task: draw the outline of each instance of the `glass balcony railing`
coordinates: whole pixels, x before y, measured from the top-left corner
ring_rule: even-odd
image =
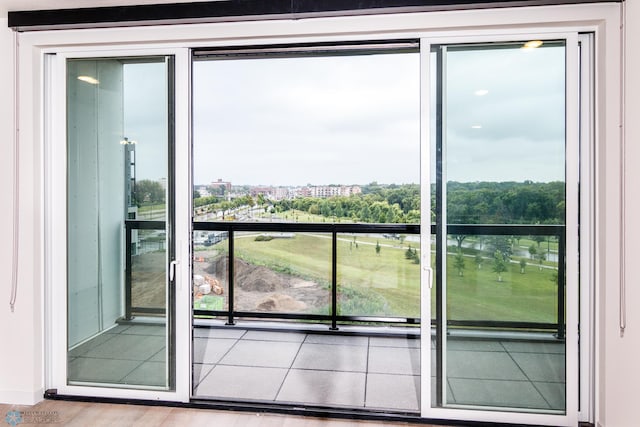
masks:
[[[129,320],[136,316],[144,316],[163,315],[166,311],[166,232],[165,221],[152,221],[126,220],[125,228],[125,319]]]
[[[420,225],[408,224],[193,222],[193,312],[196,317],[223,319],[231,325],[239,318],[291,320],[326,323],[332,328],[352,323],[420,325],[420,293],[426,289],[420,282]],[[435,301],[445,285],[447,294],[446,321],[449,328],[485,328],[515,330],[553,331],[558,338],[564,338],[565,255],[563,225],[447,225],[446,258],[438,261],[445,267],[446,275],[436,265],[437,226],[431,225],[431,261],[434,272],[434,285],[432,289],[432,325],[444,321]],[[164,245],[164,221],[127,221],[126,286],[126,317],[165,312],[164,298],[153,293],[153,284],[140,281],[139,276],[156,280],[158,289],[164,288],[165,276],[143,270],[142,258],[153,256],[153,247]],[[143,287],[148,294],[143,297],[138,295]]]

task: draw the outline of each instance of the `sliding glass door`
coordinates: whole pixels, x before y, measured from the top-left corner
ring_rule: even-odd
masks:
[[[64,231],[56,236],[65,241],[65,272],[56,276],[63,285],[65,333],[63,390],[108,390],[104,396],[128,396],[126,392],[174,392],[182,387],[183,399],[239,401],[245,404],[291,406],[452,419],[568,425],[577,412],[578,196],[578,58],[574,34],[540,40],[461,42],[424,39],[219,48],[183,49],[175,56],[64,57],[64,155],[50,153],[64,168]]]
[[[567,40],[526,40],[511,42],[430,45],[431,91],[433,227],[435,259],[434,350],[432,354],[432,407],[484,411],[527,412],[562,416],[567,413],[568,394],[576,388],[568,378],[567,369],[576,365],[575,335],[567,338],[568,307],[575,316],[578,299],[567,300],[568,287],[576,285],[577,263],[567,263],[568,241],[577,248],[577,228],[568,229],[567,224],[577,226],[577,122],[572,115],[576,111],[577,99],[570,98],[578,76],[566,73],[575,58],[568,51]]]
[[[172,57],[68,59],[66,63],[67,172],[67,384],[72,385],[98,385],[116,387],[168,390],[173,388],[173,363],[172,317],[173,297],[169,267],[174,258],[172,227],[173,216],[172,165],[173,136],[172,127]]]

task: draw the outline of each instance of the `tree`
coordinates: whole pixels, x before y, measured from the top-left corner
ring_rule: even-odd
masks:
[[[476,265],[478,270],[479,270],[482,268],[483,258],[479,253],[477,254],[476,255],[474,261]]]
[[[539,266],[539,270],[542,271],[543,262],[544,262],[546,258],[546,254],[542,251],[538,253],[536,257],[538,261]]]
[[[523,258],[522,260],[521,258],[519,265],[520,263],[520,273],[523,274],[525,273],[525,269],[527,264],[526,260]]]
[[[159,182],[150,180],[140,180],[135,183],[133,196],[138,206],[145,204],[154,204],[163,203],[165,199],[165,190]]]
[[[533,236],[532,235],[532,240],[533,240],[537,243],[538,249],[540,246],[540,244],[546,240],[545,236],[537,235]]]
[[[224,201],[220,203],[219,206],[222,212],[222,218],[224,221],[226,212],[232,208],[232,206],[231,202],[225,201]]]
[[[380,255],[380,252],[381,248],[378,240],[376,243],[375,249],[376,251],[377,256],[378,255]]]
[[[490,238],[490,243],[493,247],[495,251],[499,251],[501,253],[504,260],[507,261],[511,258],[512,252],[512,238],[509,236],[497,235]]]
[[[461,250],[458,250],[454,258],[454,267],[457,271],[459,276],[463,276],[465,267],[465,262],[463,254]]]
[[[534,259],[536,254],[537,254],[537,249],[535,245],[533,243],[528,249],[530,256],[531,259]]]
[[[414,258],[415,254],[415,251],[410,245],[405,252],[405,258],[410,260]]]
[[[416,249],[415,249],[410,246],[409,246],[405,252],[405,258],[412,261],[415,265],[420,263],[420,257]]]
[[[503,282],[502,275],[503,272],[507,271],[507,262],[504,257],[502,251],[496,250],[494,254],[493,266],[493,270],[498,276],[498,282]]]
[[[267,213],[268,209],[266,197],[261,193],[257,195],[256,202],[258,205],[259,206],[264,209],[264,212]]]

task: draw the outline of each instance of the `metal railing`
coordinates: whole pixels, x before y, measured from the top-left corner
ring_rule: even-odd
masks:
[[[420,225],[414,224],[287,223],[233,222],[193,222],[193,231],[209,231],[225,232],[228,243],[228,307],[224,310],[193,310],[194,316],[224,317],[227,324],[234,324],[237,318],[245,318],[319,321],[329,323],[331,329],[337,329],[340,322],[359,322],[416,325],[420,324],[420,318],[380,316],[354,316],[338,314],[338,298],[339,290],[337,272],[338,259],[337,240],[338,234],[391,234],[420,235]],[[326,233],[331,235],[331,253],[330,314],[310,314],[274,312],[240,311],[235,309],[235,282],[234,261],[235,255],[234,241],[237,232],[274,232],[293,233],[297,232]],[[557,263],[558,269],[556,322],[550,323],[514,321],[474,320],[447,320],[447,326],[466,328],[494,328],[518,330],[533,330],[554,331],[558,339],[564,339],[565,299],[565,225],[499,225],[451,224],[446,227],[447,236],[461,235],[470,236],[508,236],[512,237],[541,236],[553,236],[557,240],[558,248]],[[132,230],[165,230],[164,221],[151,221],[129,220],[125,224],[126,232],[125,315],[128,320],[137,315],[162,314],[166,310],[158,307],[132,307],[131,289],[132,285]],[[443,320],[437,316],[431,320],[433,325],[441,324]],[[435,236],[437,231],[437,225],[431,225],[431,234]],[[441,275],[440,269],[436,268],[435,275]],[[435,292],[443,292],[439,286]]]

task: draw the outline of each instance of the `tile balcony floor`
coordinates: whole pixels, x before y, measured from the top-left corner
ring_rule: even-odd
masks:
[[[193,334],[193,398],[269,402],[410,412],[419,412],[420,390],[420,340],[413,338],[248,330],[235,327],[221,328],[195,328]],[[447,402],[453,405],[493,406],[551,410],[563,410],[565,403],[564,344],[545,341],[520,341],[501,339],[449,338],[447,354]],[[164,385],[165,366],[164,326],[121,325],[72,350],[69,355],[69,379],[80,382],[105,382],[156,386]],[[435,346],[432,340],[431,388],[435,397]]]

